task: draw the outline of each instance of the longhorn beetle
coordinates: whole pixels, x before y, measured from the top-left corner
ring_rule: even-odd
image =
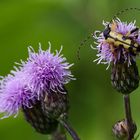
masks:
[[[122,35],[121,33],[117,33],[115,30],[115,29],[117,26],[116,21],[115,23],[115,19],[117,19],[117,15],[118,16],[123,13],[129,10],[135,10],[140,11],[140,9],[138,8],[128,8],[126,9],[125,9],[119,12],[115,15],[114,16],[108,24],[104,31],[103,30],[103,35],[105,39],[106,42],[114,44],[114,46],[118,47],[121,46],[125,48],[125,49],[129,49],[127,50],[134,55],[135,55],[137,51],[138,53],[140,50],[140,46],[136,41],[137,38],[138,40],[138,36],[139,28],[137,27],[128,32],[126,35]],[[86,39],[81,43],[79,49],[78,47],[77,56],[79,60],[80,58],[80,52],[81,46],[83,46],[86,41],[93,36],[93,34],[89,36],[88,35],[87,39]],[[135,34],[135,40],[134,38],[132,39],[130,35],[132,34]]]

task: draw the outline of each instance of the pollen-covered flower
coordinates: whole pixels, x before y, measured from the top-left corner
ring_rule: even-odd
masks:
[[[59,52],[57,50],[56,53],[57,54],[51,53],[51,45],[48,50],[45,51],[41,49],[41,47],[40,45],[38,53],[35,52],[32,47],[28,47],[29,57],[27,61],[28,62],[23,63],[23,69],[25,73],[27,82],[31,89],[40,96],[44,91],[49,93],[54,92],[66,93],[63,87],[64,87],[65,83],[66,85],[70,80],[74,79],[72,73],[71,75],[71,71],[68,69],[74,64],[69,64],[66,60],[66,58],[61,55],[60,55],[62,48],[61,49]]]
[[[97,51],[98,51],[97,56],[98,57],[95,61],[99,64],[99,63],[108,64],[107,70],[111,64],[111,82],[114,88],[118,91],[122,93],[126,94],[130,93],[138,87],[139,83],[139,76],[138,69],[136,63],[136,57],[140,52],[140,33],[139,28],[135,27],[135,22],[126,23],[128,22],[121,22],[118,18],[110,22],[103,22],[104,27],[105,25],[105,29],[103,32],[97,31],[95,33],[94,38],[96,39]]]
[[[99,62],[98,63],[98,64],[101,63],[111,65],[109,64],[114,63],[115,64],[119,62],[122,63],[128,63],[128,67],[130,64],[131,66],[132,60],[135,61],[135,58],[138,53],[139,53],[140,49],[140,33],[134,22],[126,23],[128,22],[121,22],[120,19],[115,19],[117,20],[113,20],[112,23],[107,22],[103,22],[104,27],[105,25],[105,29],[103,32],[97,31],[95,31],[95,33],[93,37],[96,39],[97,48],[96,48],[98,52],[97,57],[98,57],[95,61]]]

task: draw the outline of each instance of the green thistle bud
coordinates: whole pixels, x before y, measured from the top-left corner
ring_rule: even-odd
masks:
[[[139,85],[139,76],[138,69],[136,63],[136,61],[135,63],[134,61],[130,63],[132,64],[128,66],[128,63],[120,63],[112,64],[111,79],[112,86],[118,91],[124,94],[128,94],[135,90]]]
[[[129,132],[128,129],[127,122],[124,118],[123,120],[119,121],[116,123],[115,124],[112,129],[113,132],[116,137],[120,140],[127,140]],[[136,125],[133,121],[133,131],[132,131],[133,133],[134,135],[137,129]]]

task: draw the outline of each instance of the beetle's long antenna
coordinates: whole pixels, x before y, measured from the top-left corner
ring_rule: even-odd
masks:
[[[130,10],[135,10],[140,11],[140,8],[132,7],[131,8],[127,8],[123,10],[122,10],[115,14],[109,23],[109,25],[112,21],[113,20],[115,19],[120,15]]]
[[[92,33],[84,40],[83,40],[78,48],[77,53],[78,60],[80,60],[80,51],[81,47],[85,44],[86,41],[90,39],[93,35],[93,33]]]
[[[140,8],[132,7],[131,8],[127,8],[118,12],[119,13],[116,13],[108,24],[108,25],[120,15],[130,10],[135,10],[140,11]],[[93,35],[93,33],[91,34],[84,40],[83,40],[78,48],[77,53],[78,60],[80,60],[80,51],[81,47],[85,44],[86,41],[90,39]]]

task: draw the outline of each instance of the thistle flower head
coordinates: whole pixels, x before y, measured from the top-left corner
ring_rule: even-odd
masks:
[[[18,113],[19,109],[22,107],[26,107],[31,108],[32,106],[31,101],[34,102],[35,98],[35,94],[33,94],[29,88],[25,84],[22,76],[25,76],[21,73],[23,72],[17,72],[17,75],[14,76],[10,74],[6,77],[5,77],[1,80],[0,95],[0,112],[5,113],[4,117],[2,118],[6,118],[10,116],[11,115],[15,115],[15,118]]]
[[[105,29],[103,32],[97,31],[95,33],[94,38],[97,40],[96,45],[97,43],[97,48],[96,48],[98,52],[96,61],[99,63],[108,64],[107,70],[109,67],[111,63],[111,82],[113,87],[118,91],[124,94],[128,94],[135,90],[138,87],[139,83],[139,76],[138,69],[136,63],[136,56],[139,54],[140,50],[140,33],[139,29],[135,26],[135,22],[131,22],[129,23],[125,22],[121,22],[118,18],[109,23],[107,22],[103,22],[104,27],[105,25]]]
[[[72,73],[71,75],[71,71],[68,69],[74,64],[68,64],[70,63],[66,62],[66,58],[61,55],[60,54],[62,49],[58,52],[57,50],[56,53],[57,54],[51,53],[51,45],[48,50],[44,51],[43,51],[40,46],[39,49],[38,53],[35,52],[32,47],[28,47],[29,57],[27,61],[28,62],[22,63],[23,67],[26,77],[27,82],[30,87],[32,90],[34,92],[38,94],[39,97],[44,91],[50,93],[53,91],[54,92],[58,92],[65,93],[63,86],[69,82],[70,80],[74,79]]]
[[[40,111],[44,113],[42,116],[46,114],[42,110],[43,103],[41,103],[44,97],[55,93],[59,93],[61,98],[62,93],[66,93],[66,90],[64,89],[64,85],[68,83],[71,79],[74,79],[69,68],[73,65],[66,62],[66,58],[61,55],[60,56],[61,49],[60,52],[56,51],[56,54],[52,53],[51,54],[51,50],[50,46],[49,49],[45,51],[42,50],[40,46],[39,51],[37,54],[33,49],[34,48],[29,47],[29,57],[26,61],[21,63],[19,68],[16,68],[16,71],[11,71],[11,73],[7,77],[3,77],[0,82],[1,82],[0,89],[0,112],[5,114],[3,118],[8,117],[11,115],[16,115],[18,112],[20,108],[27,110],[35,106],[36,102],[40,101],[41,106]],[[53,96],[53,101],[57,102],[55,96]],[[63,102],[63,100],[59,99],[59,103]],[[49,108],[49,105],[46,106]],[[54,107],[53,104],[52,107]]]
[[[96,48],[98,52],[97,56],[98,58],[94,61],[97,61],[99,65],[99,63],[101,63],[110,65],[112,63],[116,64],[117,63],[128,63],[128,67],[129,65],[130,67],[132,60],[135,61],[135,58],[138,53],[137,48],[134,51],[133,48],[135,48],[134,44],[140,45],[140,33],[138,30],[131,33],[132,30],[136,29],[135,22],[131,22],[129,23],[125,22],[121,22],[121,20],[117,18],[109,24],[109,22],[103,22],[103,24],[105,27],[106,33],[107,33],[105,37],[105,32],[95,31],[95,33],[93,37],[96,39],[97,48]]]

